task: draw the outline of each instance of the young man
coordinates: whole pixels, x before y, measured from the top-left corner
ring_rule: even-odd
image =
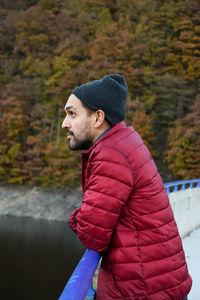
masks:
[[[65,106],[66,116],[61,127],[66,128],[69,147],[73,150],[82,150],[82,171],[83,201],[81,207],[76,209],[72,214],[69,221],[70,225],[85,247],[96,250],[103,255],[98,281],[97,294],[97,300],[135,300],[183,300],[189,293],[192,283],[187,267],[181,241],[171,207],[161,178],[154,162],[149,152],[138,133],[131,127],[127,127],[124,121],[126,110],[126,102],[128,90],[124,76],[117,74],[110,74],[102,79],[93,81],[75,88],[69,98]]]

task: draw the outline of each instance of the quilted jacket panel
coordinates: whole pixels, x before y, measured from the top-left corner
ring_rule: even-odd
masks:
[[[103,254],[98,283],[97,296],[99,300],[123,299],[152,300],[182,300],[189,293],[192,282],[187,267],[181,241],[168,197],[156,166],[149,152],[138,133],[131,127],[126,127],[125,123],[121,122],[113,127],[108,133],[94,144],[89,150],[82,153],[83,168],[82,166],[83,202],[80,208],[74,212],[70,218],[70,225],[84,245],[88,248],[93,249]]]

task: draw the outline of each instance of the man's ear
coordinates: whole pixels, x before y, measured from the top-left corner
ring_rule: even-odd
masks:
[[[95,111],[95,128],[97,128],[101,127],[101,126],[103,123],[105,119],[105,114],[102,110],[99,110]]]

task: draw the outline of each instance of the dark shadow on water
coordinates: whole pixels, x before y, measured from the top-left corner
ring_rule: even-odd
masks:
[[[43,220],[37,220],[30,218],[8,217],[0,216],[0,300],[38,300],[42,299],[55,300],[59,297],[69,277],[83,254],[85,250],[76,236],[71,230],[66,222],[55,222]]]

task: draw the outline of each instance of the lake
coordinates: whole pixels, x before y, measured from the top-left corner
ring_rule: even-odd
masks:
[[[0,216],[0,300],[38,300],[42,299],[55,300],[59,297],[67,281],[83,254],[85,249],[76,236],[71,230],[66,222],[60,222],[41,220],[40,219]]]

